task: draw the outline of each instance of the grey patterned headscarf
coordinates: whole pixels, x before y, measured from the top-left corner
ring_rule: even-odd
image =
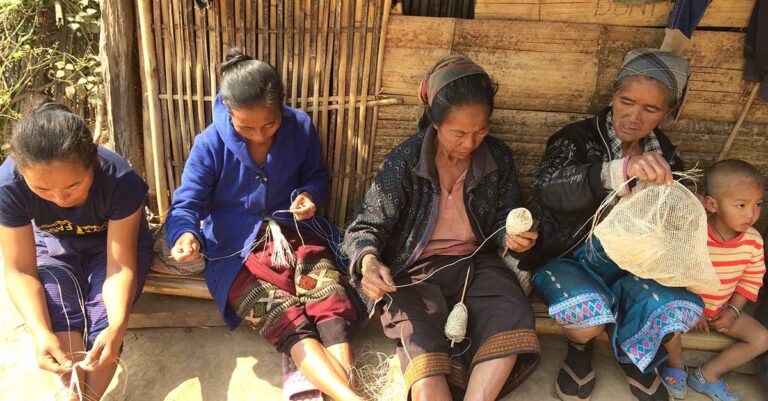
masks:
[[[653,78],[659,81],[672,91],[677,101],[677,107],[674,113],[675,119],[678,115],[687,92],[689,78],[691,73],[689,64],[687,60],[675,54],[657,49],[644,48],[632,50],[625,55],[621,68],[617,76],[617,80],[630,76],[641,76]]]

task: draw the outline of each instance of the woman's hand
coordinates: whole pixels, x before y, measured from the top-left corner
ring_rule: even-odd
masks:
[[[185,232],[179,237],[171,250],[171,255],[178,263],[185,263],[197,260],[201,257],[200,250],[200,244],[194,235],[190,232]]]
[[[655,184],[671,185],[673,180],[671,168],[668,162],[663,158],[661,154],[655,152],[651,152],[640,156],[631,156],[627,164],[627,177],[636,177],[640,180]]]
[[[126,330],[125,328],[117,328],[109,326],[99,334],[94,342],[94,344],[90,351],[88,351],[82,363],[82,368],[87,371],[94,371],[106,365],[116,364],[119,356],[122,343]]]
[[[693,328],[693,330],[707,332],[705,333],[710,334],[709,326],[709,322],[708,322],[706,317],[702,316],[698,322]]]
[[[505,243],[507,248],[512,251],[520,253],[525,252],[532,248],[535,244],[538,237],[538,233],[533,231],[527,231],[514,235],[506,234],[505,239]]]
[[[294,215],[295,219],[300,221],[314,217],[316,210],[316,206],[313,200],[312,195],[308,192],[303,192],[297,196],[291,205],[289,209]]]
[[[67,354],[62,346],[61,342],[55,334],[49,331],[35,336],[36,357],[38,365],[40,369],[52,372],[58,375],[64,374],[70,371],[75,364]]]
[[[392,292],[396,291],[395,285],[389,268],[380,262],[375,255],[369,254],[363,257],[362,266],[362,273],[363,277],[361,281],[362,287],[365,293],[373,300],[377,300],[383,297],[384,293]]]

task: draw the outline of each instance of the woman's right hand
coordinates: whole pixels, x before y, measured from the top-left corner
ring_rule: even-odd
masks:
[[[64,350],[58,337],[53,332],[46,332],[34,336],[35,340],[36,354],[37,362],[40,369],[52,372],[58,375],[64,374],[70,371],[74,365],[74,363]]]
[[[626,172],[628,177],[636,177],[640,180],[655,184],[671,185],[673,180],[671,168],[668,162],[658,152],[650,152],[643,155],[637,156],[631,156],[627,164],[627,170]]]
[[[369,254],[363,257],[362,264],[362,278],[361,282],[363,290],[372,300],[377,300],[383,297],[384,293],[394,292],[396,290],[390,269],[379,261],[374,254]]]
[[[185,232],[179,237],[171,250],[171,255],[178,263],[185,263],[197,260],[201,257],[200,250],[200,244],[195,236],[190,232]]]

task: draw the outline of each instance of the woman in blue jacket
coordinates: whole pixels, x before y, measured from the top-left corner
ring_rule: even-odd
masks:
[[[237,49],[231,49],[221,67],[221,90],[214,103],[214,122],[196,138],[183,173],[181,186],[176,190],[166,224],[168,244],[174,244],[171,255],[180,263],[206,256],[206,281],[227,324],[232,330],[245,318],[278,350],[290,355],[301,373],[323,392],[338,400],[359,400],[347,384],[352,352],[347,337],[348,321],[356,319],[356,313],[340,282],[334,255],[334,232],[320,232],[314,217],[316,210],[328,197],[329,175],[322,163],[319,138],[308,116],[299,110],[283,105],[284,93],[281,79],[274,67],[243,54]],[[286,380],[285,393],[291,393]]]

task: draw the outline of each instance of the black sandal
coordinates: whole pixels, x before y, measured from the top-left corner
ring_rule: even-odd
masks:
[[[667,389],[663,384],[661,377],[654,371],[650,373],[644,374],[634,364],[620,364],[626,375],[626,380],[629,385],[631,393],[636,401],[674,401],[674,399]]]
[[[555,385],[555,395],[563,401],[590,401],[596,380],[595,373],[591,365],[593,341],[587,343],[582,345],[573,343],[569,341],[568,346],[568,351],[569,355],[563,363],[558,373]],[[573,357],[582,358],[588,363],[589,372],[582,377],[579,377],[568,363],[568,359]]]

